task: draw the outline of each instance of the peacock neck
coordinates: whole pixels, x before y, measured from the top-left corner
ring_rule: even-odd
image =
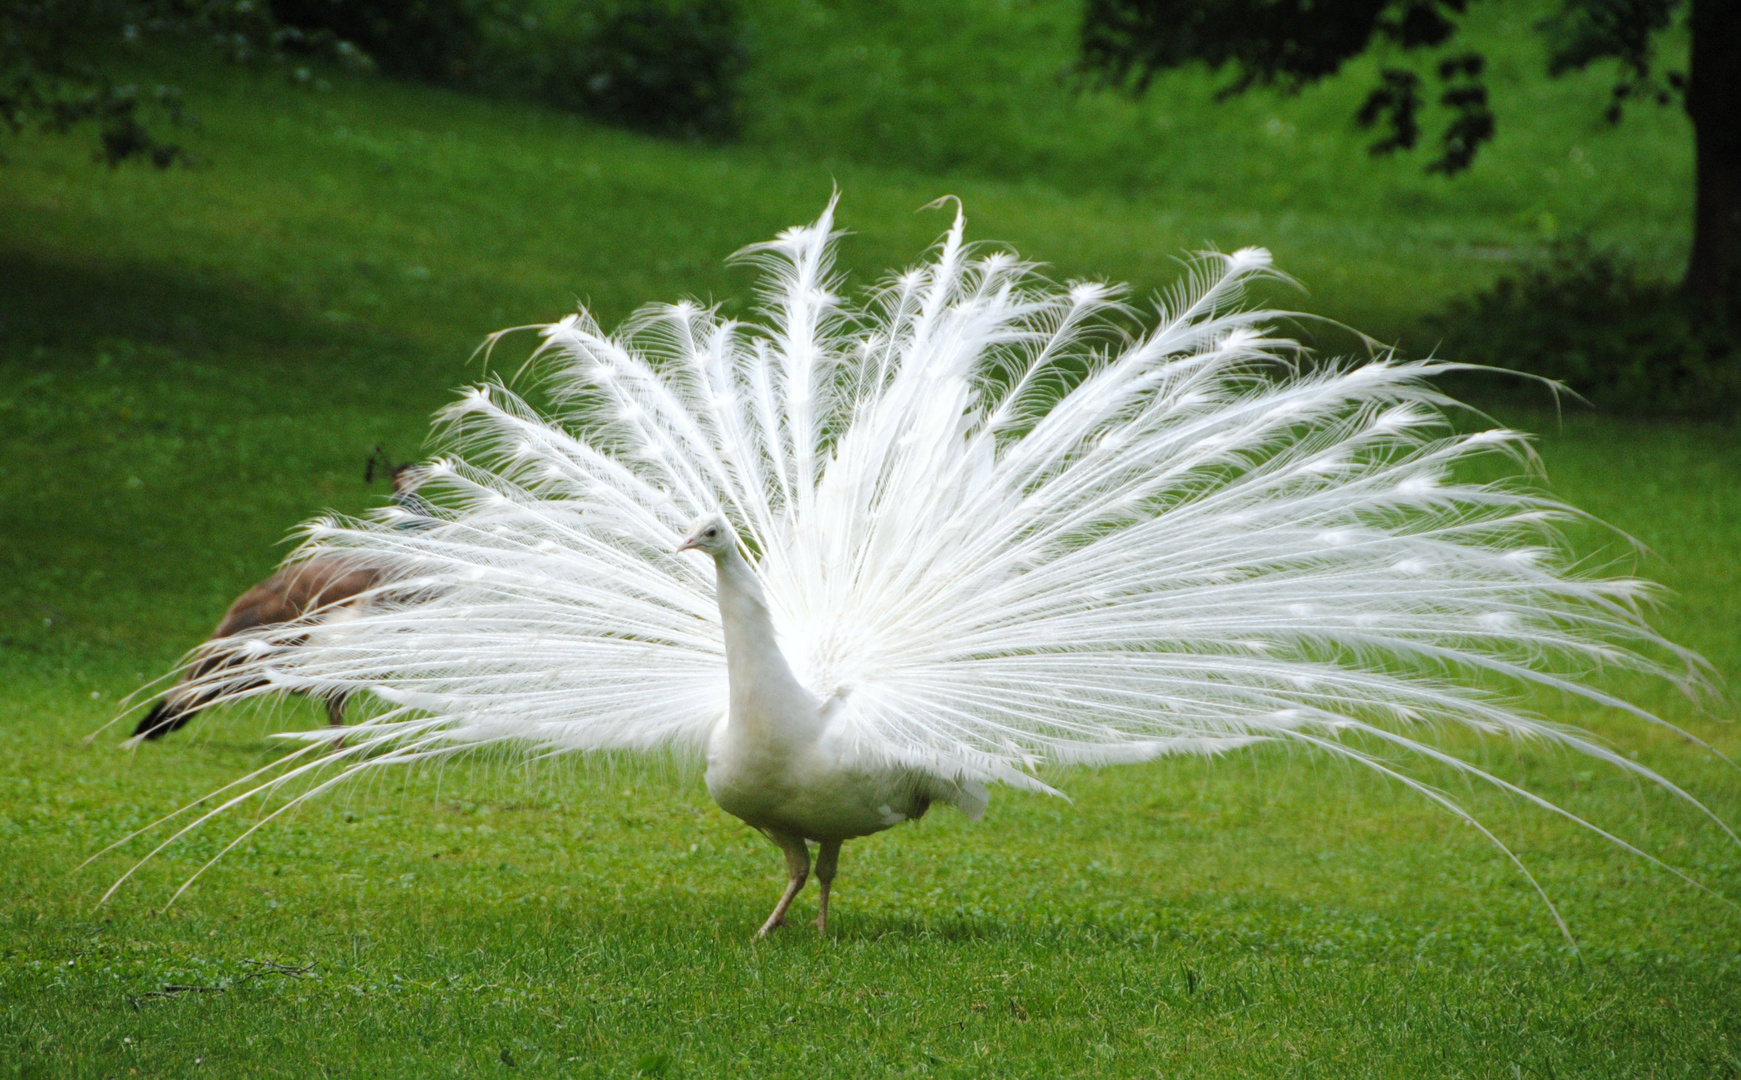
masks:
[[[753,570],[735,548],[716,557],[718,583],[717,592],[724,633],[730,691],[731,726],[739,737],[761,740],[792,741],[806,737],[811,723],[805,714],[815,712],[808,693],[799,685],[778,645],[766,599]]]

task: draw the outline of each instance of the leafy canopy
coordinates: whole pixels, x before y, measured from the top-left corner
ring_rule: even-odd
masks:
[[[1483,78],[1487,62],[1481,52],[1456,49],[1456,36],[1471,0],[1088,0],[1081,41],[1083,67],[1105,82],[1139,94],[1162,72],[1202,61],[1212,69],[1231,68],[1234,80],[1221,91],[1225,97],[1262,85],[1293,92],[1339,72],[1348,61],[1378,47],[1391,57],[1355,115],[1359,125],[1379,131],[1371,152],[1379,155],[1415,148],[1421,137],[1426,81],[1411,58],[1421,55],[1438,83],[1438,103],[1450,114],[1439,135],[1439,153],[1426,168],[1451,176],[1470,167],[1481,145],[1495,137],[1496,124]],[[1626,100],[1644,95],[1666,104],[1686,83],[1680,72],[1657,79],[1656,37],[1675,20],[1683,0],[1563,0],[1560,10],[1537,25],[1550,45],[1550,72],[1556,76],[1606,58],[1619,59],[1621,72],[1607,116],[1618,123]]]

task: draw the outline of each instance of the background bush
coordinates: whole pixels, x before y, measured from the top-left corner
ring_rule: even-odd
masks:
[[[534,100],[584,113],[606,123],[661,135],[722,139],[733,137],[738,127],[738,81],[745,67],[745,36],[731,0],[596,0],[538,5],[535,0],[273,0],[272,12],[281,24],[308,32],[327,32],[362,48],[386,73]]]
[[[1701,309],[1674,285],[1645,277],[1628,261],[1579,237],[1550,245],[1544,254],[1470,299],[1456,302],[1428,323],[1443,334],[1441,353],[1447,358],[1521,371],[1561,381],[1600,410],[1623,414],[1734,417],[1741,409],[1741,334],[1717,316]]]
[[[729,138],[737,132],[737,82],[745,67],[744,39],[734,7],[726,0],[633,0],[612,5],[601,13],[583,44],[569,52],[570,62],[550,65],[540,96],[555,105],[575,107],[611,124],[654,133],[692,137]]]
[[[481,13],[470,0],[271,0],[271,11],[278,23],[304,31],[326,31],[363,49],[385,73],[440,82],[462,78],[470,72],[482,48]]]
[[[128,159],[145,158],[161,168],[190,158],[182,146],[163,141],[145,124],[148,117],[160,133],[163,120],[179,127],[185,120],[179,89],[162,84],[149,92],[116,77],[111,65],[116,53],[146,36],[208,40],[234,59],[248,59],[257,52],[274,52],[278,40],[271,19],[248,0],[8,0],[0,5],[0,125],[16,135],[30,129],[62,135],[86,122],[97,129],[97,158],[113,167]]]

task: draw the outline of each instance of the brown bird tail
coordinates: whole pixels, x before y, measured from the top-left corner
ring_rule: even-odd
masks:
[[[155,703],[134,729],[132,736],[154,741],[186,724],[199,710],[198,704],[181,709],[172,704],[170,698],[166,696]]]

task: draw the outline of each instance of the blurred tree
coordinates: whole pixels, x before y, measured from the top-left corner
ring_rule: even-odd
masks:
[[[463,81],[470,72],[482,45],[483,21],[479,13],[486,5],[468,0],[270,0],[271,13],[282,26],[299,28],[308,33],[324,33],[358,47],[389,74],[435,82]]]
[[[116,84],[108,72],[92,59],[102,39],[138,38],[142,12],[98,0],[10,0],[0,6],[0,118],[16,133],[29,126],[62,133],[85,121],[95,121],[99,131],[100,156],[112,166],[133,157],[146,157],[164,168],[183,155],[182,147],[160,141],[140,123],[140,98],[136,87]],[[160,86],[156,95],[175,121],[182,120],[178,100],[170,88]]]
[[[637,0],[608,6],[580,70],[588,74],[582,100],[587,111],[603,120],[643,131],[690,137],[732,138],[738,125],[737,81],[746,63],[744,35],[734,2],[726,0]]]
[[[1450,112],[1429,170],[1451,176],[1468,168],[1497,130],[1482,77],[1486,59],[1478,52],[1454,49],[1454,39],[1470,0],[1088,0],[1081,41],[1083,66],[1107,82],[1139,94],[1162,72],[1194,62],[1233,69],[1233,80],[1221,93],[1227,97],[1264,84],[1292,92],[1338,72],[1345,62],[1376,47],[1388,46],[1401,55],[1435,49],[1439,102]],[[1616,124],[1631,100],[1682,101],[1694,127],[1697,162],[1694,237],[1684,284],[1687,292],[1734,318],[1741,318],[1741,0],[1561,0],[1561,9],[1537,25],[1549,45],[1549,71],[1556,76],[1608,58],[1618,61],[1620,71],[1605,115]],[[1424,80],[1413,66],[1387,65],[1355,116],[1360,125],[1381,130],[1371,149],[1375,155],[1411,149],[1419,142]],[[1692,35],[1690,71],[1661,73],[1655,43],[1684,13]]]
[[[587,113],[606,122],[661,134],[725,140],[736,134],[739,78],[745,66],[747,40],[734,0],[596,0],[560,7],[558,21],[543,26],[536,3],[519,0],[0,0],[0,121],[15,133],[29,128],[62,134],[90,121],[98,128],[98,158],[114,166],[135,157],[165,167],[189,155],[151,129],[184,122],[180,90],[162,85],[147,93],[117,81],[115,71],[125,69],[125,48],[149,36],[210,42],[236,60],[320,55],[359,69],[378,67],[388,74],[537,99]]]
[[[278,56],[288,51],[333,54],[351,64],[368,65],[367,57],[335,36],[278,25],[266,3],[255,0],[0,0],[0,122],[16,133],[29,128],[63,134],[88,121],[98,128],[98,158],[112,166],[137,158],[164,167],[189,157],[182,146],[162,140],[146,123],[148,111],[176,126],[188,120],[178,87],[159,85],[147,91],[115,79],[118,56],[126,47],[152,37],[206,41],[230,59],[243,61],[259,56]]]

